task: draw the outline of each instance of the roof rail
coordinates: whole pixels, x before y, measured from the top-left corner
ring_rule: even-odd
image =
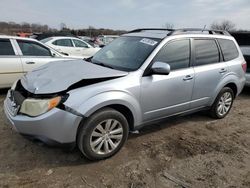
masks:
[[[209,29],[193,28],[184,28],[182,29],[175,29],[171,32],[167,34],[168,36],[180,34],[186,34],[184,33],[191,34],[193,33],[198,34],[196,33],[203,34],[210,34],[214,35],[215,34],[224,35],[231,36],[227,31],[223,30],[217,30]]]
[[[156,30],[163,31],[167,31],[171,32],[175,30],[174,29],[170,29],[160,28],[139,28],[141,29],[137,29],[127,32],[130,33],[135,33],[136,32],[149,31],[147,30],[152,31],[158,31]]]
[[[132,33],[146,31],[158,31],[156,30],[163,31],[168,31],[167,36],[169,36],[181,34],[210,34],[215,35],[215,34],[231,36],[229,33],[229,32],[222,30],[204,29],[198,28],[190,28],[174,29],[156,28],[142,28],[140,29],[136,29],[128,32],[128,33]]]

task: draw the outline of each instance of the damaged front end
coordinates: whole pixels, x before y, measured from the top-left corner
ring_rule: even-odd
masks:
[[[47,112],[56,107],[58,107],[64,103],[67,99],[69,95],[63,92],[55,94],[34,94],[26,90],[22,85],[20,80],[19,79],[12,87],[9,91],[7,96],[7,100],[11,102],[10,103],[14,110],[11,111],[13,111],[12,115],[14,116],[18,114],[26,115],[30,117],[34,117],[39,116]]]

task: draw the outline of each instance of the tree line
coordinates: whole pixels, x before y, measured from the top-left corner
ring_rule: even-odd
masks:
[[[71,29],[66,26],[66,24],[62,23],[60,25],[60,29],[56,29],[52,28],[45,24],[45,25],[37,23],[29,23],[25,22],[21,23],[11,22],[6,22],[0,21],[0,34],[15,35],[20,32],[33,33],[41,33],[51,35],[65,35],[80,36],[84,36],[95,37],[99,35],[120,35],[127,32],[126,30],[117,30],[102,28],[96,28],[92,26],[87,27],[89,28],[81,29]],[[224,20],[219,22],[217,21],[213,22],[210,26],[205,28],[212,29],[220,30],[233,31],[238,31],[235,24],[232,21],[228,20]],[[169,22],[167,22],[163,25],[162,26],[163,28],[172,29],[174,28],[174,24]]]
[[[57,29],[51,28],[47,25],[44,25],[36,23],[30,23],[32,24],[25,22],[21,23],[11,22],[6,22],[0,21],[0,34],[15,35],[20,32],[31,33],[40,33],[60,35],[67,35],[82,36],[86,36],[95,37],[99,35],[120,35],[127,32],[128,31],[122,30],[116,30],[101,28],[98,29],[91,26],[85,29],[71,29],[66,26],[66,24],[62,23],[60,25],[61,28],[59,30]]]

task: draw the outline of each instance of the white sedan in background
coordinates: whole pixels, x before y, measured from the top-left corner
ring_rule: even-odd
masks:
[[[0,88],[7,88],[11,86],[14,82],[27,72],[33,70],[33,69],[52,61],[68,60],[72,60],[74,58],[70,58],[60,53],[53,49],[34,39],[24,38],[19,37],[11,36],[0,35]]]
[[[100,50],[100,48],[98,47],[94,47],[89,44],[86,42],[78,38],[72,37],[62,37],[54,36],[56,37],[52,37],[41,40],[43,43],[53,48],[62,53],[66,54],[71,57],[78,58],[87,58],[93,56],[96,52]]]

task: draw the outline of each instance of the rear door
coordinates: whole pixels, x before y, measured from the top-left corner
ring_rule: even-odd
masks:
[[[21,60],[13,44],[12,39],[0,39],[0,88],[10,87],[13,83],[23,75],[23,69],[22,65]]]
[[[193,93],[192,98],[191,107],[194,108],[205,106],[207,106],[214,95],[218,85],[227,72],[228,71],[227,64],[223,61],[222,56],[219,49],[217,41],[214,39],[206,39],[203,38],[199,39],[192,39],[192,45],[194,49],[194,61],[195,81]]]
[[[23,40],[16,40],[18,46],[21,54],[21,59],[23,67],[24,72],[27,72],[32,70],[49,62],[54,61],[59,59],[52,57],[52,54],[49,48],[46,47],[37,42],[33,41]]]

